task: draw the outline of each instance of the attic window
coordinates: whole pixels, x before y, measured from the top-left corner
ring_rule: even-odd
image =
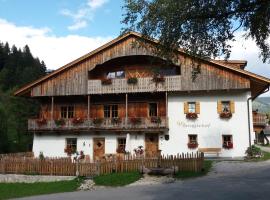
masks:
[[[108,72],[107,75],[108,80],[109,79],[120,78],[124,78],[125,76],[125,72],[123,71],[117,71],[113,72]]]

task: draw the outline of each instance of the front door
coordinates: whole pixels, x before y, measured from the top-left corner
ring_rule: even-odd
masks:
[[[105,152],[105,138],[94,138],[93,151],[93,156],[94,160],[99,160],[104,156]]]
[[[148,157],[155,157],[159,155],[159,147],[158,142],[159,144],[159,138],[158,134],[152,134],[149,133],[145,134],[145,156]]]

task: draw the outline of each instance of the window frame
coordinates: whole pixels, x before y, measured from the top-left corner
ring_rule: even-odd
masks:
[[[73,148],[73,145],[75,147],[74,150],[76,153],[77,149],[78,143],[77,145],[78,141],[77,138],[66,138],[66,145],[65,145],[67,149],[70,145],[71,148]],[[68,144],[70,140],[71,141],[74,140],[75,140],[75,143]]]
[[[221,101],[221,109],[223,113],[230,113],[231,111],[230,101]],[[226,109],[224,108],[227,108],[227,111],[223,111]],[[224,106],[226,105],[227,107]]]
[[[116,71],[109,72],[106,74],[106,78],[109,79],[116,79],[125,78],[125,71],[123,70],[120,70]]]
[[[113,118],[118,118],[119,116],[119,108],[118,104],[104,104],[103,106],[103,110],[104,118],[112,119]],[[114,109],[115,108],[117,109]]]
[[[158,117],[158,102],[149,102],[148,105],[148,116],[151,117]],[[156,110],[154,114],[155,114],[157,115],[150,114],[152,113],[151,110],[151,103],[152,105],[155,104],[156,106]]]
[[[71,119],[75,117],[75,106],[73,105],[64,105],[60,107],[60,115],[62,119]]]
[[[190,144],[198,144],[198,135],[196,134],[188,134],[188,143]],[[191,139],[193,138],[191,137],[195,137],[195,140]],[[195,143],[193,142],[195,141]]]
[[[189,102],[187,103],[188,105],[188,113],[196,113],[196,102]],[[191,108],[190,105],[194,105],[194,108]],[[194,109],[194,111],[190,111],[193,109]]]
[[[117,150],[121,147],[123,147],[124,152],[126,148],[126,138],[124,137],[118,137],[117,140],[117,149],[115,150]],[[124,144],[119,142],[122,141],[120,140],[124,141]]]

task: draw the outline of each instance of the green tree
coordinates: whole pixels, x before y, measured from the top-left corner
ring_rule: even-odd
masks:
[[[161,45],[157,49],[157,53],[167,56],[173,55],[168,49],[178,48],[182,48],[189,54],[205,58],[214,58],[223,54],[228,59],[231,52],[229,42],[234,40],[236,31],[240,30],[245,33],[245,37],[254,39],[260,50],[260,56],[264,62],[270,61],[270,49],[267,41],[270,31],[270,0],[125,0],[124,10],[125,10],[123,22],[125,26],[124,32],[131,31],[139,31],[147,38],[154,38],[158,39]]]

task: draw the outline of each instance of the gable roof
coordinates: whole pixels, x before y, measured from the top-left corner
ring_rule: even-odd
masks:
[[[58,74],[74,66],[78,63],[100,52],[121,41],[127,38],[132,36],[145,39],[145,41],[155,44],[159,43],[157,42],[159,41],[152,39],[154,40],[143,38],[143,36],[142,35],[136,32],[130,32],[116,38],[109,42],[94,50],[63,66],[49,74],[41,78],[26,85],[14,92],[14,95],[18,95],[23,94],[28,90],[38,84],[53,77]],[[236,67],[235,68],[234,63],[239,63],[237,64],[245,65],[247,61],[235,61],[237,60],[231,61],[212,60],[200,59],[203,61],[232,71],[238,73],[265,83],[270,85],[270,79],[256,74],[245,70],[244,71],[243,67]],[[176,50],[180,53],[188,55],[188,54],[181,49]]]

